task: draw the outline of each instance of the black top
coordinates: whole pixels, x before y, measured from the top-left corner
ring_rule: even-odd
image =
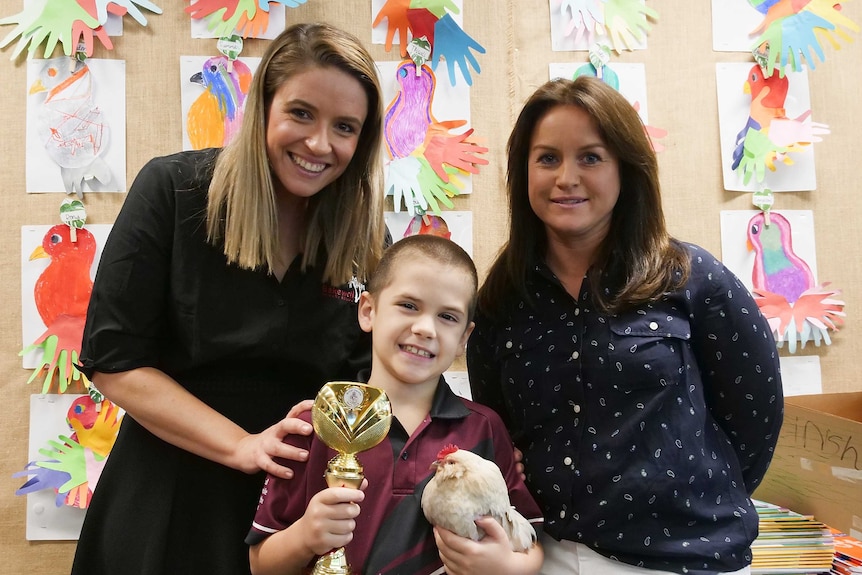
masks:
[[[360,368],[370,366],[370,339],[358,326],[356,304],[362,285],[329,286],[323,283],[318,267],[300,273],[298,257],[280,283],[265,270],[249,271],[228,264],[220,248],[206,243],[206,197],[216,150],[206,150],[153,159],[138,174],[107,241],[96,277],[86,323],[81,358],[84,373],[124,371],[145,366],[160,368],[204,401],[250,432],[259,432],[281,419],[295,402],[314,397],[325,381],[353,379]],[[156,438],[127,415],[95,492],[80,539],[73,573],[91,575],[106,573],[143,574],[179,573],[248,574],[248,551],[243,539],[252,518],[263,475],[246,475],[184,452]]]
[[[584,543],[603,555],[628,563],[666,571],[697,573],[738,570],[751,562],[750,544],[757,535],[758,517],[749,497],[767,469],[782,424],[783,404],[778,355],[770,329],[745,286],[720,262],[700,247],[685,244],[691,254],[692,272],[688,285],[654,303],[611,316],[598,311],[591,298],[593,288],[585,277],[578,302],[568,295],[556,277],[541,263],[531,268],[526,282],[535,307],[519,299],[496,321],[480,315],[468,344],[467,362],[473,398],[498,410],[506,421],[516,444],[524,453],[528,485],[543,509],[546,532],[555,538]]]

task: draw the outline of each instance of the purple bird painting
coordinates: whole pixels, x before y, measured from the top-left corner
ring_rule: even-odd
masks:
[[[189,81],[202,86],[204,90],[192,104],[188,112],[186,126],[192,149],[201,149],[211,147],[222,147],[230,142],[238,131],[242,120],[245,99],[251,85],[252,73],[248,66],[240,60],[235,60],[231,63],[225,55],[207,59],[199,72],[192,75]]]
[[[808,264],[793,251],[790,221],[780,213],[770,213],[768,217],[763,213],[758,213],[751,218],[748,224],[748,244],[755,254],[752,276],[753,292],[757,303],[773,331],[778,346],[787,342],[790,353],[795,353],[797,339],[803,347],[810,339],[819,347],[821,340],[830,345],[829,329],[837,331],[837,324],[842,323],[844,302],[833,298],[841,292],[827,288],[828,284],[818,284]]]
[[[405,60],[395,68],[396,93],[386,108],[384,118],[385,147],[388,156],[386,190],[393,195],[395,211],[399,211],[402,195],[408,211],[422,216],[428,207],[439,215],[440,211],[438,201],[451,208],[454,204],[448,199],[461,193],[464,185],[457,179],[460,174],[479,173],[479,165],[488,165],[488,161],[480,156],[489,150],[470,140],[473,128],[459,134],[449,132],[468,123],[463,119],[438,121],[432,112],[436,86],[436,76],[428,65],[417,66],[412,60]]]

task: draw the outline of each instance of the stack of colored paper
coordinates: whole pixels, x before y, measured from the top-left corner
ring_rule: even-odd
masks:
[[[835,549],[833,535],[829,527],[809,516],[799,514],[784,508],[760,501],[755,501],[759,519],[759,534],[752,546],[753,561],[751,567],[751,575],[794,574],[814,574],[829,573],[833,563]]]
[[[862,575],[862,541],[847,535],[839,530],[831,529],[834,538],[835,554],[832,566],[830,573],[836,575]]]

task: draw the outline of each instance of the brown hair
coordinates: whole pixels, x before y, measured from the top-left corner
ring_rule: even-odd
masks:
[[[407,258],[426,258],[443,265],[449,266],[462,270],[470,277],[473,288],[473,296],[468,305],[468,313],[467,322],[472,321],[476,307],[476,293],[478,286],[478,275],[474,262],[467,252],[456,243],[444,237],[423,234],[419,235],[409,236],[396,242],[384,252],[383,256],[376,270],[372,275],[367,288],[369,293],[373,296],[388,286],[396,275],[398,263]]]
[[[593,297],[600,308],[611,313],[658,297],[683,285],[690,273],[690,261],[685,248],[670,237],[666,227],[661,201],[657,159],[640,118],[633,106],[616,90],[597,78],[582,76],[574,80],[559,79],[545,83],[530,96],[517,119],[508,142],[507,192],[509,207],[509,237],[493,264],[479,294],[479,304],[483,312],[491,314],[502,309],[513,291],[530,301],[526,286],[527,269],[535,259],[543,257],[547,246],[544,224],[532,210],[529,203],[527,159],[535,127],[550,110],[558,106],[578,106],[592,118],[607,148],[618,158],[621,187],[619,197],[613,211],[609,231],[598,251],[596,261],[588,273],[595,287]]]
[[[279,259],[278,223],[275,196],[266,148],[266,125],[270,107],[277,90],[294,75],[315,67],[334,67],[357,79],[368,97],[368,113],[360,134],[356,151],[345,171],[339,178],[309,199],[306,231],[303,243],[302,268],[324,261],[324,280],[334,284],[346,283],[354,274],[364,280],[382,255],[384,232],[380,153],[382,142],[382,96],[374,61],[355,36],[322,23],[292,25],[270,43],[254,76],[246,102],[243,121],[236,138],[219,155],[210,186],[207,219],[208,240],[214,244],[222,239],[227,260],[249,270],[264,266],[272,271]]]

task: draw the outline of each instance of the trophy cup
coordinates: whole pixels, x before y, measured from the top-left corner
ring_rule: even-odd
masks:
[[[364,477],[363,468],[355,454],[373,448],[384,439],[389,430],[392,416],[390,402],[382,389],[355,382],[329,382],[319,390],[312,409],[312,425],[317,436],[328,446],[336,451],[337,455],[328,462],[325,477],[328,487],[343,486],[359,489]],[[346,559],[345,550],[341,547],[322,555],[317,561],[312,571],[312,575],[352,575]]]

